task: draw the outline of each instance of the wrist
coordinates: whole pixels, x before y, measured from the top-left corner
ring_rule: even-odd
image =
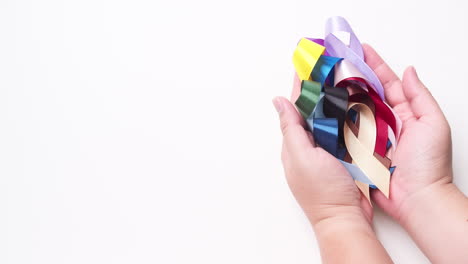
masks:
[[[391,259],[377,238],[367,218],[359,207],[334,207],[328,209],[324,217],[317,221],[311,220],[318,242],[323,262],[330,263],[392,263]]]
[[[400,220],[401,224],[426,256],[434,263],[460,263],[461,260],[468,259],[468,253],[465,248],[468,242],[468,198],[452,183],[446,182],[431,185],[412,195],[404,204],[402,209],[405,211]]]
[[[317,232],[321,232],[325,233],[337,231],[340,232],[339,230],[343,229],[352,230],[357,230],[369,232],[373,233],[370,221],[365,215],[360,207],[354,206],[331,206],[323,208],[314,211],[316,212],[312,214],[306,213],[316,233]]]
[[[451,200],[456,199],[461,195],[464,196],[453,183],[446,181],[438,181],[420,190],[409,196],[400,208],[400,215],[398,220],[405,229],[409,228],[413,219],[420,218],[417,216],[427,214],[435,208],[438,208],[451,203]]]

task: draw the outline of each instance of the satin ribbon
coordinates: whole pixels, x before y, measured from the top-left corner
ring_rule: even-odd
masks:
[[[293,63],[296,69],[296,72],[300,79],[301,80],[309,80],[313,69],[319,58],[325,51],[325,47],[307,39],[303,37],[299,42],[294,52],[293,57]]]
[[[298,98],[295,104],[296,104],[302,116],[306,119],[311,114],[315,107],[319,99],[322,87],[322,85],[317,82],[305,80],[301,82],[301,93]]]
[[[350,103],[348,107],[350,109],[357,106],[359,109],[360,127],[358,135],[355,134],[350,127],[353,123],[348,119],[344,126],[345,142],[350,155],[356,164],[368,177],[375,186],[384,193],[385,196],[388,197],[389,189],[390,171],[373,155],[376,135],[376,124],[374,115],[371,110],[366,104],[358,103]]]
[[[341,17],[330,17],[326,23],[325,38],[324,45],[328,53],[332,56],[345,59],[352,63],[371,84],[383,101],[385,99],[383,87],[378,78],[369,66],[364,61],[364,56],[362,47],[357,37],[346,20]],[[345,43],[336,36],[341,33],[349,34],[349,43]]]
[[[327,20],[325,39],[307,38],[301,38],[293,55],[293,62],[297,75],[301,81],[301,92],[296,103],[297,108],[305,119],[314,136],[316,143],[338,159],[348,171],[366,197],[370,200],[368,187],[380,189],[388,198],[390,177],[395,168],[391,166],[391,157],[397,144],[401,129],[401,122],[396,114],[385,102],[383,87],[375,74],[365,62],[362,46],[354,32],[344,18],[334,17]]]

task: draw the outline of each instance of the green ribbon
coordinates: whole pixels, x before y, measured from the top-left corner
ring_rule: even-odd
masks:
[[[295,104],[300,112],[304,119],[307,119],[313,111],[320,97],[321,89],[322,91],[322,86],[320,82],[311,81],[303,80],[301,84],[301,92],[299,97],[296,101]]]

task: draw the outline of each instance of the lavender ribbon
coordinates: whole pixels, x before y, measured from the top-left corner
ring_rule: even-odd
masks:
[[[365,78],[371,85],[379,95],[384,102],[385,99],[383,87],[378,78],[369,66],[364,61],[364,56],[362,47],[357,37],[346,20],[342,17],[337,16],[329,18],[326,23],[326,36],[324,42],[327,51],[330,56],[342,58],[352,63],[365,77]],[[349,34],[350,38],[348,44],[343,43],[336,35],[341,33],[342,32]]]

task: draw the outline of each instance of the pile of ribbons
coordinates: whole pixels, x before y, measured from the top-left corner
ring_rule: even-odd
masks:
[[[296,83],[300,88],[300,93],[295,103],[299,111],[306,121],[308,126],[314,137],[316,144],[321,147],[341,161],[365,196],[370,200],[369,188],[378,188],[385,196],[389,197],[390,178],[395,168],[391,164],[391,157],[395,150],[401,129],[401,121],[385,101],[383,86],[371,68],[365,63],[363,49],[358,39],[345,19],[341,17],[332,17],[327,20],[325,39],[301,38],[293,54],[293,61],[296,72]]]

